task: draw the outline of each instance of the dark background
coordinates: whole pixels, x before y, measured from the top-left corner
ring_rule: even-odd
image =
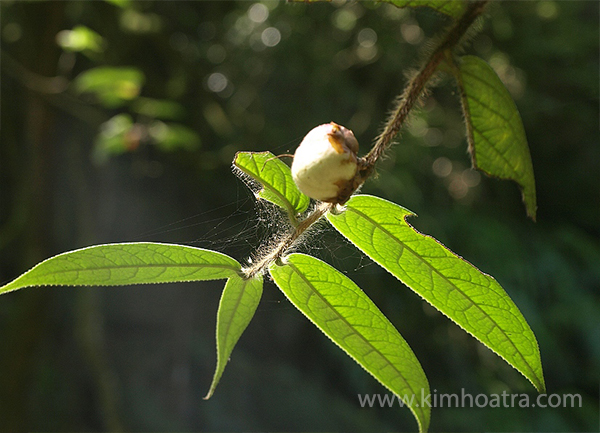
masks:
[[[237,150],[293,152],[307,130],[332,120],[353,129],[365,153],[429,41],[449,22],[429,9],[401,10],[386,4],[362,3],[301,4],[237,2],[83,1],[12,2],[1,1],[0,282],[6,283],[38,262],[57,253],[97,243],[131,241],[175,242],[219,250],[242,261],[277,229],[278,216],[271,208],[255,205],[252,194],[229,168]],[[527,220],[517,185],[471,172],[456,88],[448,78],[441,79],[363,192],[380,195],[419,214],[411,222],[498,280],[520,308],[539,340],[548,393],[582,395],[582,408],[433,408],[431,431],[598,431],[599,423],[600,309],[600,152],[598,136],[599,6],[595,1],[493,3],[464,51],[489,61],[514,96],[527,132],[536,177],[539,209],[537,223]],[[109,288],[32,288],[0,296],[0,429],[4,431],[326,431],[403,431],[417,428],[408,409],[359,407],[356,394],[387,392],[290,305],[270,281],[256,314],[236,348],[214,397],[204,402],[216,361],[214,345],[215,318],[222,282]],[[428,376],[433,393],[528,393],[534,399],[535,391],[526,379],[323,225],[302,247],[348,273],[389,317],[414,350]],[[96,92],[80,92],[83,72],[99,66],[131,67],[129,77],[100,70]]]

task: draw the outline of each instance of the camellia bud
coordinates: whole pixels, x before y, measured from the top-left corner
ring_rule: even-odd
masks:
[[[357,186],[356,182],[358,166],[357,159],[358,143],[352,131],[338,124],[332,122],[315,127],[303,139],[295,153],[291,169],[293,178],[300,191],[313,199],[335,203],[342,203],[346,201]]]

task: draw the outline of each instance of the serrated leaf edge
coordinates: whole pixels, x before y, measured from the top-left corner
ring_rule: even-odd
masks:
[[[423,425],[421,418],[417,415],[416,408],[424,410],[423,414],[428,417],[424,421],[429,422],[430,412],[424,407],[420,407],[418,403],[411,405],[404,398],[404,396],[399,395],[377,377],[369,370],[365,368],[359,360],[338,343],[325,332],[317,322],[300,310],[303,315],[331,341],[352,359],[365,371],[369,374],[383,386],[403,401],[413,414],[419,426],[419,432],[426,432],[429,425]],[[289,266],[294,269],[297,274],[308,284],[312,287],[312,285],[296,267],[286,261],[287,256],[281,260],[281,264],[273,263],[270,265],[269,270],[275,266]],[[359,331],[355,332],[375,351],[381,355],[383,359],[399,373],[395,366],[389,362],[385,356],[368,342]],[[355,329],[335,308],[331,307],[336,313],[350,328]],[[328,305],[332,305],[326,301],[318,291],[313,291]],[[402,379],[409,389],[410,387],[403,375],[399,374]],[[293,306],[294,304],[282,288],[281,290]],[[300,253],[293,253],[300,255]]]
[[[269,151],[259,152],[251,152],[241,151],[236,153],[234,160],[234,166],[245,174],[249,176],[260,184],[263,189],[266,188],[280,199],[286,206],[286,211],[296,226],[298,222],[296,215],[305,211],[308,206],[310,200],[308,200],[306,207],[297,208],[276,188],[269,183],[263,183],[263,179],[256,178],[254,174],[238,164],[238,156],[245,154],[253,155],[258,154],[272,155],[273,158],[278,158]],[[256,168],[256,171],[260,173],[264,169],[259,169],[257,161],[252,157],[250,159]],[[305,195],[302,193],[298,190],[298,194]]]
[[[452,283],[443,275],[425,261],[421,260],[438,275],[449,283],[474,305],[487,317],[488,317],[507,339],[527,366],[532,377],[530,377],[507,360],[503,355],[499,353],[457,322],[446,313],[440,310],[416,290],[411,289],[431,306],[440,312],[458,326],[502,359],[532,383],[533,386],[541,393],[546,391],[543,375],[540,378],[540,383],[536,383],[532,378],[536,378],[535,372],[518,349],[504,331],[486,312],[481,309],[477,303],[473,301],[458,287]],[[465,262],[482,274],[496,281],[492,276],[483,272],[462,257],[452,251],[435,238],[429,235],[420,232],[416,229],[408,222],[408,218],[416,215],[407,210],[409,213],[403,215],[403,220],[415,233],[433,240],[457,258]],[[407,284],[382,265],[379,265],[403,284],[410,288]],[[398,240],[403,246],[409,250],[416,256],[420,258],[421,256],[417,254],[409,247]],[[535,347],[539,359],[541,359],[538,342],[535,340]],[[382,231],[386,232],[389,237],[396,238],[384,228],[380,227]],[[353,212],[363,215],[372,221],[372,219],[360,212],[354,209]],[[356,246],[353,241],[340,232],[347,239]],[[347,206],[344,211],[349,211],[351,207]],[[515,302],[507,295],[511,302]],[[377,224],[378,228],[381,225]],[[525,320],[526,325],[529,326]],[[377,261],[373,259],[377,264]],[[517,310],[520,311],[517,306]]]
[[[67,286],[71,287],[76,286],[87,287],[100,286],[104,287],[109,286],[159,284],[164,284],[169,282],[159,281],[155,282],[149,281],[145,282],[141,282],[110,284],[84,284],[80,283],[74,284],[63,284],[53,283],[31,284],[19,285],[18,282],[25,277],[32,271],[47,262],[63,256],[83,251],[102,247],[123,245],[127,246],[134,245],[151,245],[188,248],[214,253],[225,257],[235,262],[237,266],[231,266],[219,264],[208,264],[205,266],[215,268],[226,269],[230,269],[239,275],[241,272],[241,265],[236,260],[225,254],[216,251],[184,245],[153,242],[131,242],[129,243],[113,243],[93,245],[61,253],[43,260],[8,283],[0,287],[0,295],[24,288],[29,287],[48,287]],[[149,268],[157,265],[132,265],[130,266],[100,267],[94,268],[98,270],[109,269],[128,269],[148,267]],[[224,279],[228,277],[220,277],[218,278],[201,279],[195,278],[185,278],[173,280],[172,282],[182,282],[205,281]],[[163,267],[187,267],[175,261],[173,265],[160,265]],[[59,274],[63,272],[74,272],[74,269],[56,272],[52,272],[52,274]],[[190,264],[188,267],[198,267],[198,264]]]

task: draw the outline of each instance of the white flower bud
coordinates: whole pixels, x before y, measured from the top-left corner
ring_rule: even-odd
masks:
[[[358,167],[357,162],[358,143],[352,131],[338,124],[332,122],[314,128],[305,136],[295,153],[291,169],[293,178],[300,191],[313,199],[336,203],[345,202],[356,188],[355,181]]]

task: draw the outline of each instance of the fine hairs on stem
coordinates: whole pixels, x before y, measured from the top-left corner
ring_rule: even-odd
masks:
[[[372,174],[376,162],[391,145],[394,138],[398,133],[406,120],[410,112],[417,102],[426,85],[446,56],[450,56],[452,50],[460,41],[477,17],[480,16],[489,0],[471,2],[457,23],[448,32],[445,37],[420,70],[407,85],[397,104],[396,108],[388,120],[383,131],[379,136],[369,153],[360,160],[363,182]]]
[[[459,43],[476,18],[480,16],[489,0],[482,0],[469,3],[464,13],[450,29],[419,71],[410,81],[405,88],[392,114],[387,121],[383,130],[370,151],[358,161],[359,169],[357,175],[356,187],[360,186],[373,174],[376,162],[391,146],[394,138],[398,133],[406,120],[410,112],[418,101],[428,82],[432,77],[440,64]],[[337,205],[331,203],[319,202],[316,207],[294,228],[287,233],[280,241],[254,263],[250,266],[242,270],[243,277],[248,279],[263,272],[272,263],[280,259],[299,237],[325,214]]]
[[[280,242],[257,261],[247,268],[242,269],[243,277],[249,279],[262,272],[273,262],[281,258],[284,254],[304,232],[316,222],[331,209],[335,205],[331,203],[319,202],[315,208],[292,230],[287,233]]]

